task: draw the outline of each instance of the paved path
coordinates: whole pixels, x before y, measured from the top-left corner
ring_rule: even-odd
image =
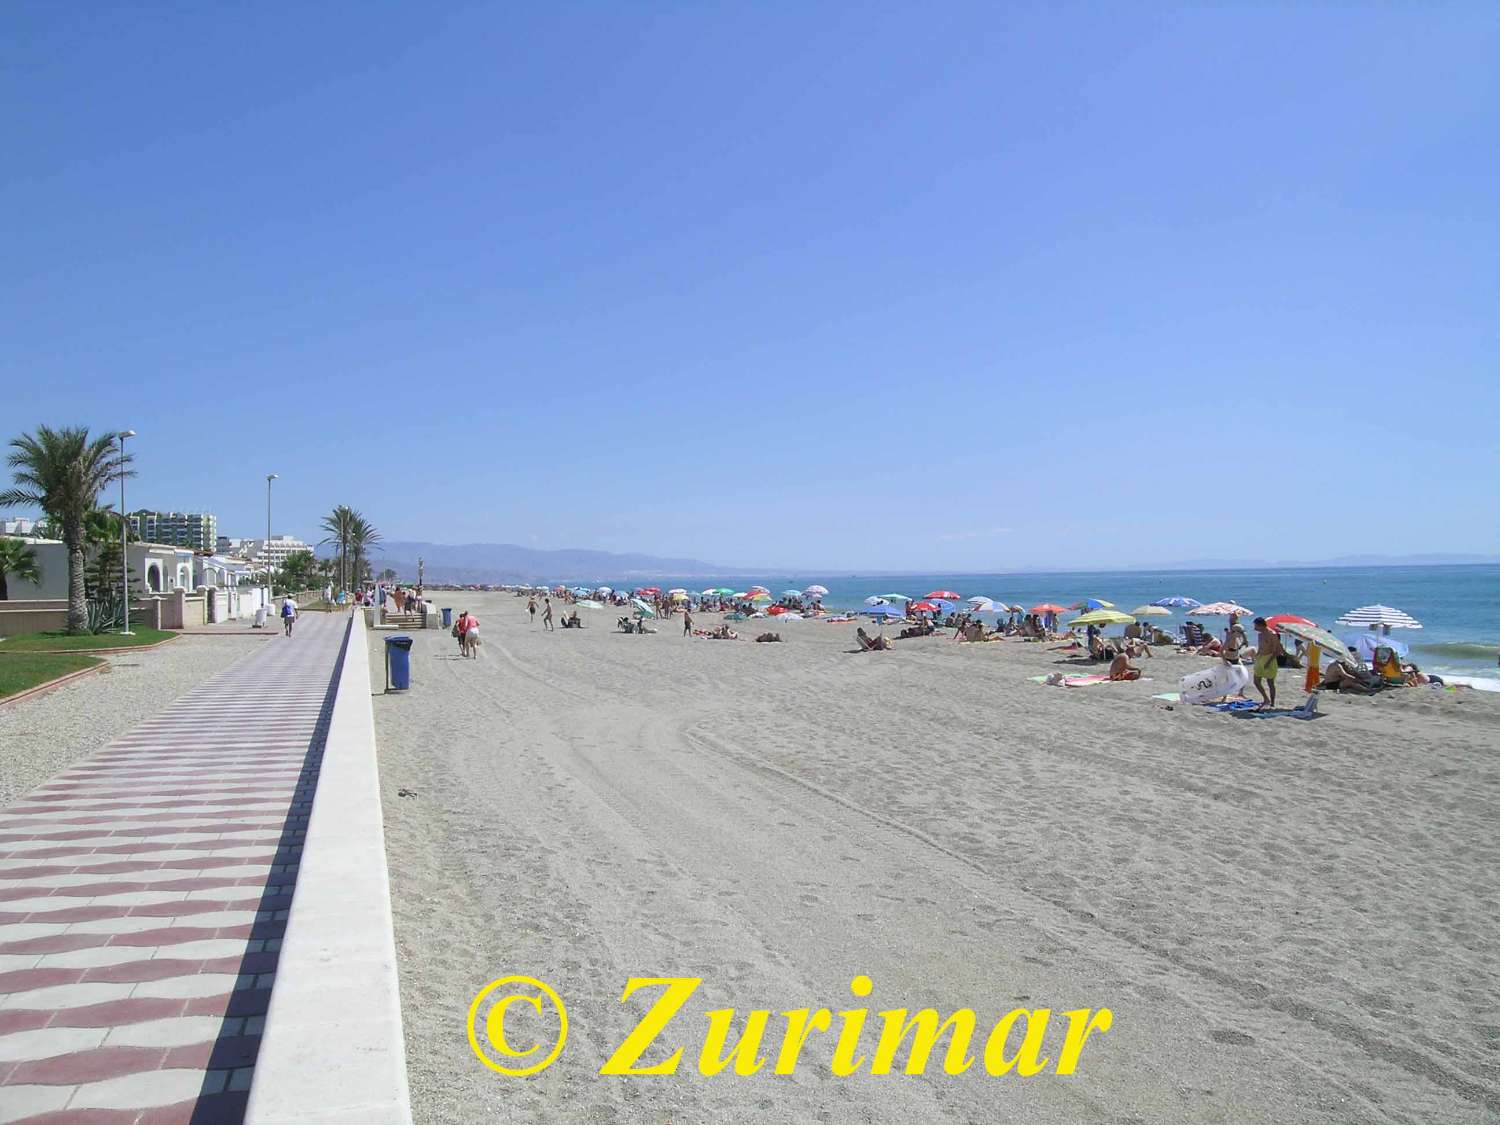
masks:
[[[311,613],[300,620],[293,640],[276,637],[90,757],[0,811],[0,1122],[146,1123],[239,1121],[243,1116],[319,768],[347,618]]]

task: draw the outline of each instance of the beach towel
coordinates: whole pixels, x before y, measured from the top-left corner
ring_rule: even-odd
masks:
[[[1028,677],[1033,682],[1053,686],[1063,686],[1073,688],[1077,688],[1109,683],[1150,682],[1151,677],[1143,677],[1135,681],[1123,680],[1115,681],[1105,674],[1096,674],[1077,676],[1063,676],[1060,672],[1049,675]]]
[[[1228,712],[1253,711],[1260,707],[1260,703],[1254,700],[1245,699],[1208,705],[1207,709],[1215,711]]]
[[[1286,717],[1305,720],[1319,718],[1320,714],[1317,708],[1317,693],[1315,692],[1296,708],[1288,710],[1279,710],[1233,709],[1237,718],[1267,718]]]

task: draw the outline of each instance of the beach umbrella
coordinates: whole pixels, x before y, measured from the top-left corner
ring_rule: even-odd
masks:
[[[1044,615],[1048,613],[1059,614],[1066,611],[1066,607],[1052,603],[1043,603],[1038,605],[1032,606],[1028,612],[1035,615]]]
[[[980,596],[968,598],[967,602],[972,612],[994,612],[996,608],[994,601],[988,597]]]
[[[709,592],[722,596],[725,595],[730,595],[735,594],[731,587],[721,587]]]
[[[876,605],[858,612],[862,615],[877,618],[899,618],[904,617],[903,613],[886,604]]]
[[[703,591],[702,592],[701,596],[708,597],[713,596],[719,593],[718,589],[711,588]]]
[[[951,613],[957,609],[957,603],[952,600],[940,598],[932,598],[925,599],[934,604],[939,612],[944,613]]]
[[[771,596],[768,591],[762,590],[757,590],[749,594],[748,600],[755,602],[763,602],[772,600]]]
[[[1136,607],[1131,611],[1131,615],[1137,618],[1145,616],[1171,616],[1171,611],[1154,603]]]
[[[579,600],[577,604],[579,607],[593,609],[602,609],[603,605],[597,601],[590,599]]]
[[[1291,614],[1279,614],[1266,619],[1267,626],[1274,631],[1280,631],[1280,627],[1285,624],[1292,623],[1317,627],[1315,622],[1300,616]]]
[[[1398,609],[1378,604],[1353,609],[1337,619],[1336,624],[1358,627],[1367,627],[1422,629],[1422,625],[1409,615]]]
[[[1090,611],[1104,609],[1115,609],[1114,603],[1100,599],[1094,598],[1090,598],[1081,602],[1075,603],[1067,607],[1070,609],[1084,609]]]
[[[1193,610],[1194,615],[1225,616],[1232,614],[1237,614],[1241,616],[1253,616],[1253,611],[1233,602],[1223,601],[1197,607]]]
[[[959,600],[961,595],[955,592],[944,590],[938,590],[934,591],[930,591],[924,596],[928,599],[938,599],[955,602]]]
[[[671,595],[681,594],[685,594],[688,592],[683,588],[674,588],[666,592]]]
[[[913,604],[909,607],[912,611],[921,612],[938,612],[939,606],[935,602],[928,600],[924,600]]]
[[[1277,631],[1284,635],[1289,635],[1320,647],[1329,660],[1351,659],[1348,646],[1343,640],[1323,628],[1294,621],[1289,621],[1282,624]]]
[[[609,595],[614,592],[612,588],[608,586],[599,586],[594,591],[596,594]]]
[[[864,603],[871,606],[887,604],[887,598],[883,596],[870,596],[865,599]]]
[[[769,593],[769,588],[763,585],[756,584],[748,587],[749,591],[754,592],[758,591],[762,592]]]
[[[689,601],[689,595],[685,592],[678,592],[670,595],[670,600],[676,602]]]
[[[803,592],[808,595],[825,595],[829,592],[827,588],[820,585],[815,584],[807,587]]]
[[[1082,615],[1069,622],[1069,626],[1087,625],[1131,624],[1136,620],[1133,616],[1110,609],[1096,609]]]
[[[1165,608],[1180,608],[1195,610],[1203,604],[1193,598],[1182,596],[1171,596],[1159,599],[1150,604]]]
[[[1343,638],[1349,647],[1354,649],[1362,659],[1373,662],[1375,649],[1383,647],[1392,648],[1399,657],[1406,658],[1409,654],[1409,646],[1405,643],[1388,636],[1366,630],[1347,635]]]
[[[638,598],[633,598],[632,603],[643,616],[650,617],[655,617],[656,615],[654,608],[644,601]]]
[[[803,592],[795,589],[789,589],[783,591],[780,596],[783,598],[799,598],[803,596]]]
[[[910,596],[898,593],[890,593],[877,596],[886,601],[892,602],[903,601],[909,601],[913,600]]]

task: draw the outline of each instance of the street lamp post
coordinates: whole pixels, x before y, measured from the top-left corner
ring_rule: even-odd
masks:
[[[122,597],[123,627],[120,635],[128,636],[133,635],[130,628],[129,609],[128,564],[128,523],[126,513],[125,490],[125,439],[136,436],[136,431],[129,429],[117,433],[120,447],[120,513],[122,521]]]
[[[273,481],[278,478],[278,474],[271,473],[266,476],[267,490],[267,531],[264,550],[266,569],[266,583],[265,604],[269,613],[272,591],[271,553],[272,523],[271,494]]]

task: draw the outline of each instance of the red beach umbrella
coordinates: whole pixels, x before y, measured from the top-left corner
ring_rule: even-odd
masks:
[[[929,591],[925,596],[926,599],[940,599],[948,601],[960,601],[961,595],[955,592],[946,590]]]
[[[934,612],[940,608],[931,601],[925,600],[914,604],[910,608],[914,611],[923,611]]]
[[[1063,613],[1068,608],[1054,603],[1043,603],[1030,608],[1029,613],[1035,615],[1042,615],[1048,613]]]

